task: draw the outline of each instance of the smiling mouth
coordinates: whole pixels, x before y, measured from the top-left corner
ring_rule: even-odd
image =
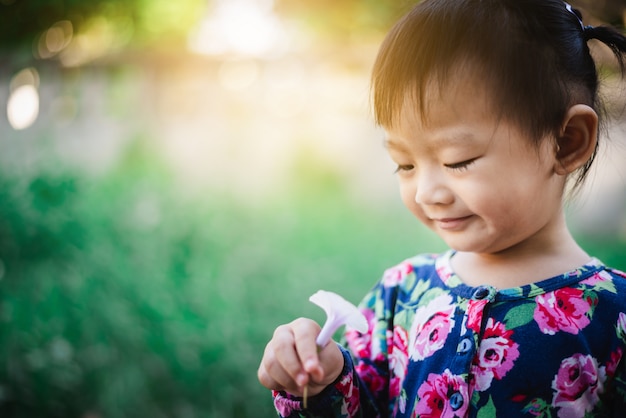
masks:
[[[436,223],[441,229],[450,230],[458,229],[462,227],[471,216],[472,215],[468,215],[468,216],[452,218],[448,218],[432,219],[432,221]]]

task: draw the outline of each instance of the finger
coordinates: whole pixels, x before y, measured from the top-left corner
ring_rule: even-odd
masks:
[[[295,378],[291,375],[279,363],[275,363],[267,369],[267,371],[270,377],[274,382],[274,389],[279,390],[284,390],[292,394],[299,396],[303,387],[305,386],[308,381],[308,375],[303,372]]]
[[[289,374],[284,369],[276,355],[276,348],[277,342],[275,337],[267,345],[261,363],[257,372],[257,376],[261,384],[271,390],[285,390],[296,395],[299,386]]]
[[[316,339],[321,329],[319,325],[313,320],[301,318],[292,323],[295,342],[295,349],[302,365],[303,369],[307,374],[311,374],[315,376],[316,380],[322,380],[324,372],[321,365],[318,351],[319,349],[316,343]]]
[[[325,383],[327,384],[335,380],[341,372],[343,368],[343,355],[335,342],[331,340],[332,341],[319,351],[319,357],[324,360],[320,363],[320,367],[314,371],[310,372],[312,379],[319,383]]]
[[[262,385],[268,389],[273,390],[282,391],[280,390],[285,390],[285,387],[277,382],[269,373],[266,369],[265,364],[262,362],[259,367],[257,373],[257,377],[259,381]]]
[[[302,387],[308,383],[309,378],[308,374],[304,369],[300,358],[296,350],[296,338],[293,329],[293,323],[277,328],[272,339],[270,348],[273,352],[276,361],[270,364],[268,371],[273,377],[277,381],[287,387]]]

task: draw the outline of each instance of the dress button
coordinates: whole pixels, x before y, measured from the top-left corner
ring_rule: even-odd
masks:
[[[472,347],[472,343],[470,339],[471,338],[465,337],[459,343],[457,347],[457,353],[460,354],[464,354],[468,353],[471,349]]]
[[[451,408],[455,411],[459,409],[463,406],[464,402],[463,396],[459,392],[455,392],[450,396],[449,403]]]
[[[487,286],[481,286],[477,288],[476,289],[473,294],[473,299],[478,300],[482,300],[488,298],[491,294],[491,288]]]

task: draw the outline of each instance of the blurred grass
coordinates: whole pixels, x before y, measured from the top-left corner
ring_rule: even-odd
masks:
[[[269,393],[257,383],[256,371],[264,346],[276,326],[303,314],[322,321],[323,313],[306,300],[317,289],[335,290],[356,303],[387,267],[417,252],[443,250],[441,242],[417,225],[398,205],[367,205],[351,197],[348,187],[332,169],[306,158],[295,162],[297,175],[291,183],[262,201],[239,201],[230,196],[207,192],[203,197],[185,195],[172,181],[168,171],[140,140],[131,147],[116,169],[101,177],[86,177],[78,172],[55,170],[31,176],[0,173],[0,359],[0,417],[275,417]],[[591,250],[608,263],[624,269],[626,243],[615,240],[584,239]]]
[[[301,175],[293,183],[262,202],[243,202],[211,193],[202,198],[186,196],[172,182],[167,169],[138,142],[115,170],[100,178],[86,177],[79,172],[51,171],[32,176],[0,175],[0,359],[0,417],[139,417],[229,417],[274,416],[270,394],[256,382],[256,370],[265,344],[276,326],[303,314],[322,319],[321,311],[307,302],[308,296],[319,288],[335,290],[356,302],[388,265],[417,251],[414,233],[408,234],[399,215],[366,208],[350,200],[339,177],[313,162],[297,162]]]

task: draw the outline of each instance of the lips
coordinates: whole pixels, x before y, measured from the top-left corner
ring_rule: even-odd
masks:
[[[471,218],[471,214],[467,216],[461,217],[437,218],[432,218],[432,220],[440,229],[449,230],[461,229],[467,222]]]

